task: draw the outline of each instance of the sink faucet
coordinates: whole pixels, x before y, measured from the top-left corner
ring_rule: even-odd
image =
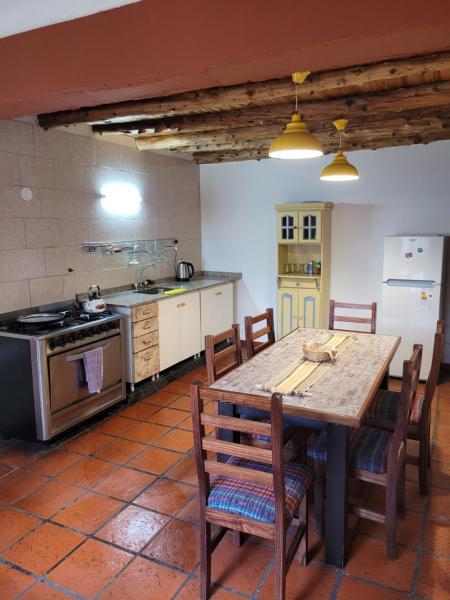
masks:
[[[143,280],[143,274],[147,268],[155,266],[154,263],[150,262],[137,271],[136,280],[134,286],[136,290],[143,289],[147,286],[145,282],[147,280]]]

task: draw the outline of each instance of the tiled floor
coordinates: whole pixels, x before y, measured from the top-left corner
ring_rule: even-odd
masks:
[[[192,453],[189,392],[190,381],[205,377],[204,367],[198,368],[131,406],[121,407],[96,424],[51,447],[0,440],[0,599],[53,600],[76,598],[171,600],[194,600],[198,598],[197,566],[196,477]],[[432,495],[424,499],[417,494],[416,467],[407,467],[407,516],[399,524],[400,555],[397,561],[388,561],[385,555],[382,526],[364,521],[351,521],[351,557],[344,571],[331,568],[323,564],[323,543],[311,532],[313,561],[306,567],[295,561],[288,575],[288,599],[397,600],[404,598],[441,600],[450,596],[450,381],[440,384],[433,414],[433,432]],[[217,586],[213,598],[218,600],[269,599],[273,597],[272,546],[252,539],[237,550],[226,535],[213,557],[213,579]]]

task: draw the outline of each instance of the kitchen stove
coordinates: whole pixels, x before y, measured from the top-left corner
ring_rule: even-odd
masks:
[[[45,315],[61,317],[51,322],[40,323],[20,322],[20,314],[8,315],[8,319],[0,323],[0,433],[22,437],[34,437],[41,440],[48,440],[63,431],[126,397],[124,369],[125,361],[123,327],[123,315],[107,311],[100,313],[88,313],[71,303],[66,303],[50,313],[46,310]],[[84,356],[87,351],[102,347],[103,365],[103,386],[98,394],[89,394],[84,367]]]

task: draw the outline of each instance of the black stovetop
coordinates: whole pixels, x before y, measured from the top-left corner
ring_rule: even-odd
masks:
[[[0,322],[0,330],[16,333],[29,334],[31,335],[38,334],[44,335],[55,331],[66,330],[79,325],[87,323],[100,321],[115,314],[110,311],[104,311],[101,313],[88,313],[82,309],[72,308],[67,310],[57,311],[53,314],[57,315],[61,314],[61,319],[50,323],[22,323],[14,319],[2,322]]]

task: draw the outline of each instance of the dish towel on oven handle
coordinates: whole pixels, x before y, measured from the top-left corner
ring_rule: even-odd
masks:
[[[103,348],[101,346],[85,352],[83,356],[83,360],[89,393],[100,393],[103,385]]]

